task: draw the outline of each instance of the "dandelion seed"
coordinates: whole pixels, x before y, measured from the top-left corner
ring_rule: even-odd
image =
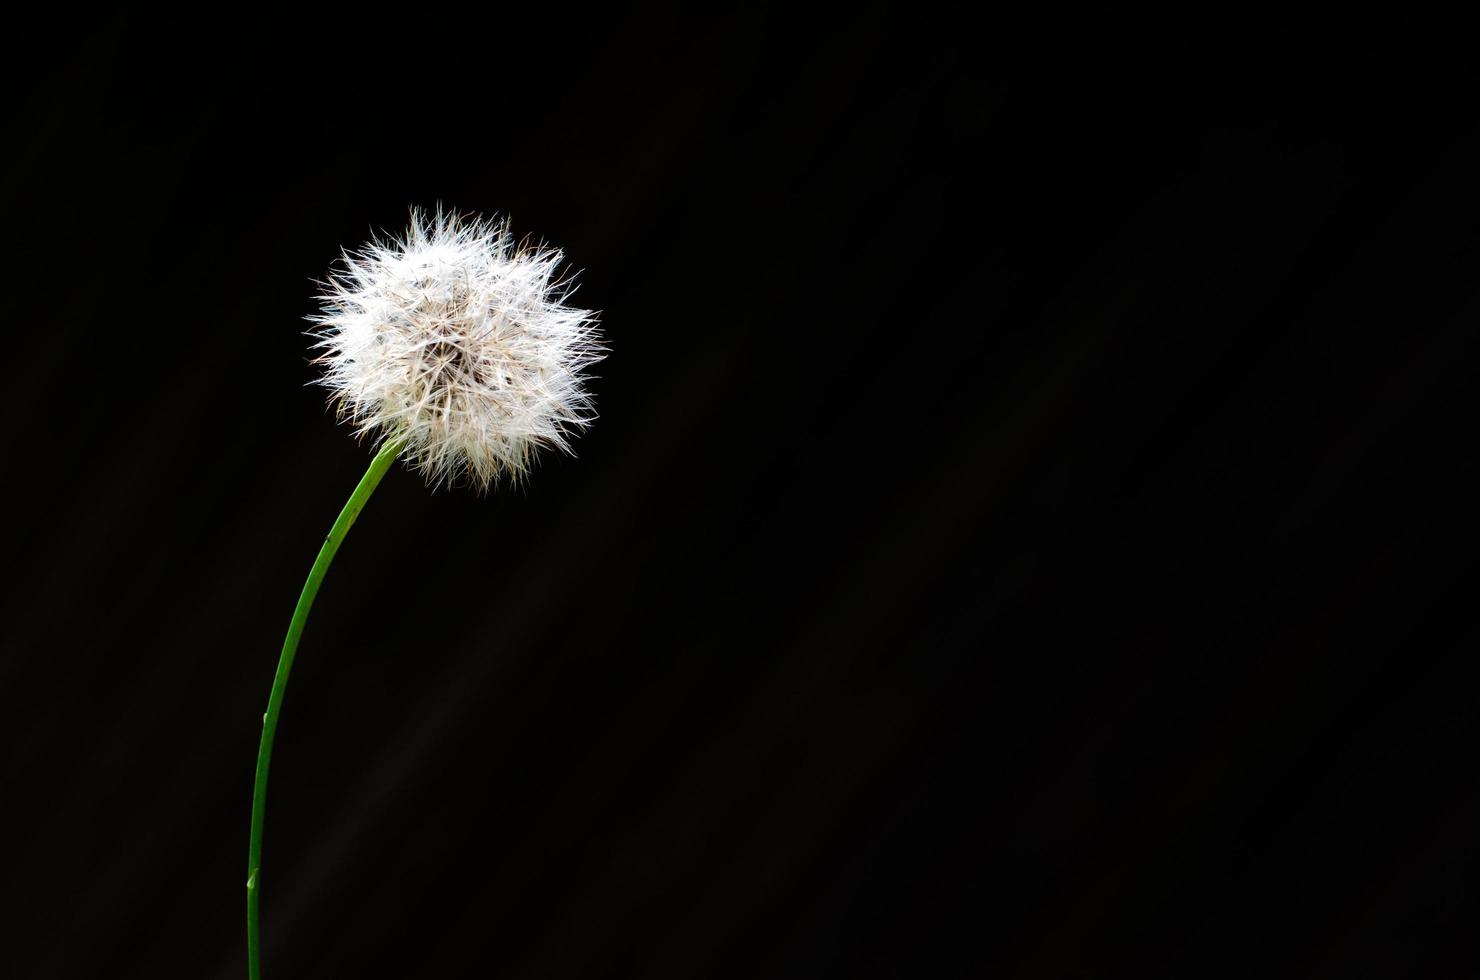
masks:
[[[570,451],[570,437],[594,419],[585,370],[603,356],[594,313],[567,304],[573,281],[556,274],[564,256],[558,250],[515,243],[505,222],[412,210],[409,230],[400,239],[372,241],[359,251],[344,253],[343,268],[331,274],[320,296],[322,311],[312,319],[326,385],[340,414],[360,435],[401,445],[401,455],[434,485],[466,479],[482,491],[504,478],[518,482],[541,447]]]

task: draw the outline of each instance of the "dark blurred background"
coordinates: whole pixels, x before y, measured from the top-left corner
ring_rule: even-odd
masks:
[[[1473,975],[1479,865],[1474,542],[1457,518],[1473,506],[1480,144],[1471,35],[1400,12],[1177,21],[1058,11],[1036,20],[952,7],[858,5],[824,19],[793,7],[342,11],[337,17],[63,12],[19,25],[5,63],[5,554],[12,584],[0,594],[0,976],[243,978],[247,826],[257,734],[282,635],[314,551],[369,458],[325,408],[303,333],[315,286],[342,248],[403,226],[410,204],[495,213],[565,249],[612,346],[595,387],[601,418],[569,458],[546,456],[526,488],[481,498],[393,470],[350,537],[318,601],[290,685],[275,755],[262,888],[268,977],[1176,977]]]

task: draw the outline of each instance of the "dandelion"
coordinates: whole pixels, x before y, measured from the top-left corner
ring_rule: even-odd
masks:
[[[263,723],[254,791],[247,878],[249,977],[260,980],[260,871],[267,779],[275,730],[292,661],[316,593],[346,533],[393,462],[403,458],[434,486],[466,482],[483,492],[501,481],[520,482],[541,447],[570,451],[570,438],[594,419],[585,371],[603,355],[594,313],[568,305],[572,281],[558,275],[563,253],[543,246],[514,242],[507,222],[412,210],[408,230],[400,239],[373,240],[359,251],[344,253],[342,268],[330,274],[321,295],[321,311],[311,319],[322,379],[340,416],[379,450],[325,540],[302,591],[283,646]]]
[[[344,255],[344,269],[326,283],[316,331],[327,386],[340,412],[361,433],[402,444],[402,454],[435,484],[466,476],[483,490],[503,476],[516,480],[525,474],[536,449],[545,446],[569,450],[568,437],[591,420],[591,402],[583,387],[582,370],[601,357],[592,313],[565,304],[570,289],[556,275],[563,254],[556,250],[516,246],[505,223],[438,214],[429,219],[415,210],[405,238]]]

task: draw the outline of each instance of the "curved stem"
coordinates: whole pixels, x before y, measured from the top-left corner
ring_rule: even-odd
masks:
[[[251,820],[247,887],[248,897],[248,952],[250,980],[261,980],[259,905],[260,901],[260,869],[268,774],[275,732],[289,675],[300,638],[316,595],[328,569],[345,536],[399,452],[400,444],[389,440],[375,457],[334,523],[313,564],[298,600],[280,655],[263,724],[257,761]]]

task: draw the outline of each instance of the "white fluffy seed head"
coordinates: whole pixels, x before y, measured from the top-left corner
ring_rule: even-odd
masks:
[[[346,252],[320,293],[321,312],[311,318],[325,384],[341,417],[351,423],[359,435],[400,443],[402,456],[435,485],[466,479],[482,491],[505,478],[515,483],[526,473],[537,449],[547,446],[569,451],[569,438],[595,418],[584,371],[603,356],[594,313],[565,304],[572,290],[572,279],[557,276],[561,251],[514,242],[506,222],[412,209],[409,229],[400,239],[373,240],[357,252]]]

